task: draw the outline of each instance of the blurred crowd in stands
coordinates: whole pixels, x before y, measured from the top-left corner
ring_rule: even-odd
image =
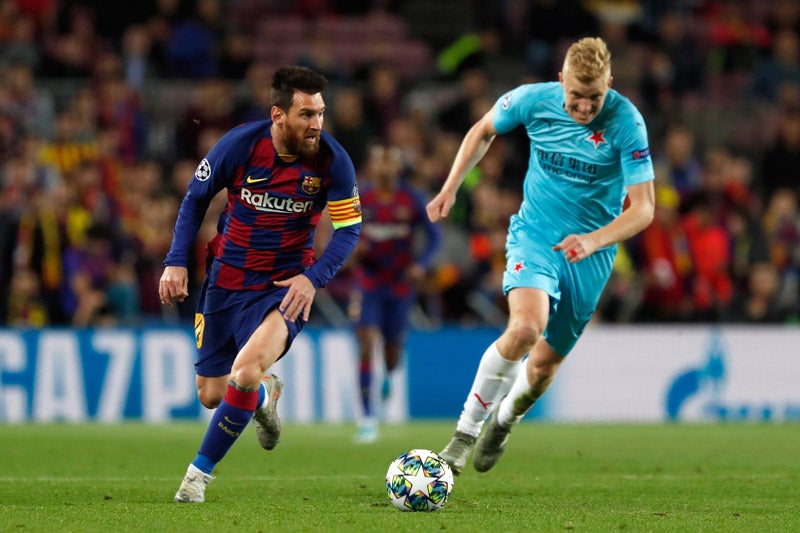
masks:
[[[614,87],[634,101],[647,119],[657,178],[657,218],[645,232],[620,247],[615,270],[596,317],[603,322],[694,322],[797,323],[800,311],[800,2],[743,0],[517,0],[460,2],[457,18],[451,1],[325,0],[167,0],[98,2],[54,0],[0,0],[0,323],[18,327],[123,325],[191,321],[195,303],[188,301],[171,314],[158,302],[157,286],[180,200],[199,161],[220,135],[235,124],[267,117],[270,77],[275,66],[291,63],[311,66],[328,76],[326,127],[349,150],[363,183],[370,179],[363,164],[370,145],[378,143],[399,147],[405,162],[404,178],[430,193],[439,189],[465,131],[502,93],[521,82],[555,80],[566,45],[579,35],[602,35],[613,53]],[[500,138],[462,187],[462,197],[445,225],[443,247],[421,291],[415,325],[503,323],[502,273],[507,220],[517,208],[528,155],[527,138],[521,133]],[[350,289],[347,268],[323,293],[315,321],[336,323],[335,307],[345,308]],[[203,245],[215,229],[217,209],[213,208],[198,240],[194,284],[202,280]]]

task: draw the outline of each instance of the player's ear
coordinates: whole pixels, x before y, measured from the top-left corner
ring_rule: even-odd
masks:
[[[277,106],[272,106],[270,114],[271,118],[274,123],[279,125],[282,124],[285,115],[283,109]]]
[[[608,83],[608,88],[611,88],[613,83],[613,76],[609,76]]]

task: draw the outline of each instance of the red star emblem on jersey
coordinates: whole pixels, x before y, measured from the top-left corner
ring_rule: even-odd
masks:
[[[519,272],[525,268],[524,263],[525,262],[521,261],[517,263],[516,263],[513,268],[514,273],[518,273]]]
[[[606,130],[594,131],[587,139],[593,142],[596,150],[600,143],[608,143],[603,136],[605,131]]]

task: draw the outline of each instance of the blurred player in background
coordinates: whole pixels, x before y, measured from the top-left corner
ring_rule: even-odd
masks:
[[[654,174],[646,127],[641,114],[630,101],[612,89],[610,53],[603,39],[587,37],[570,45],[557,82],[526,84],[507,92],[467,133],[440,193],[426,206],[430,219],[436,221],[447,216],[455,202],[457,190],[467,174],[485,154],[496,135],[506,133],[522,125],[530,138],[530,158],[520,210],[511,217],[506,244],[507,263],[502,285],[510,306],[507,329],[484,353],[452,438],[441,453],[456,473],[461,472],[475,446],[473,466],[482,473],[492,468],[504,451],[512,426],[519,421],[551,384],[557,370],[588,324],[611,272],[618,243],[640,232],[652,221],[654,209]],[[481,435],[481,429],[489,415],[491,420]],[[529,354],[522,373],[521,359]]]
[[[373,443],[378,437],[378,413],[372,397],[373,377],[372,355],[377,349],[381,349],[384,367],[381,400],[385,402],[389,398],[391,387],[391,375],[400,362],[410,320],[410,315],[416,299],[416,287],[423,281],[427,269],[441,241],[440,229],[427,218],[424,195],[402,181],[403,166],[401,150],[396,147],[376,145],[370,149],[367,165],[367,176],[361,192],[361,201],[365,224],[355,256],[356,263],[355,274],[356,286],[350,306],[350,315],[354,323],[359,346],[359,386],[363,411],[363,416],[356,439],[358,443]],[[424,242],[419,241],[424,232]]]
[[[187,298],[187,265],[192,246],[212,198],[222,189],[227,189],[227,203],[220,216],[217,236],[208,244],[208,267],[195,320],[198,355],[196,363],[198,397],[205,407],[216,410],[195,458],[190,464],[174,500],[183,503],[203,503],[206,486],[213,480],[212,472],[253,417],[260,445],[269,451],[277,445],[281,430],[276,404],[284,384],[273,374],[264,374],[288,349],[308,318],[317,288],[324,287],[355,249],[362,223],[354,166],[345,150],[322,129],[325,104],[321,92],[328,82],[322,75],[303,67],[286,67],[276,70],[272,83],[270,119],[238,125],[223,136],[200,163],[182,201],[159,289],[161,302],[170,306]],[[315,260],[313,249],[314,230],[326,205],[335,231],[323,253]]]

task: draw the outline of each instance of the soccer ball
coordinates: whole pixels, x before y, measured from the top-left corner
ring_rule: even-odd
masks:
[[[454,477],[451,469],[445,460],[436,453],[426,449],[412,449],[398,456],[390,465],[386,475],[386,485],[389,498],[398,509],[405,511],[435,511],[444,506],[454,486]]]

